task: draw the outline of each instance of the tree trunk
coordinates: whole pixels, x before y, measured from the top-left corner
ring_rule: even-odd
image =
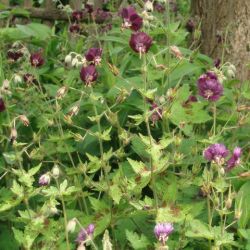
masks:
[[[250,0],[192,0],[192,12],[194,17],[198,17],[201,22],[201,51],[215,59],[219,58],[223,60],[223,62],[228,61],[234,64],[237,69],[237,77],[242,80],[250,79],[250,11]]]

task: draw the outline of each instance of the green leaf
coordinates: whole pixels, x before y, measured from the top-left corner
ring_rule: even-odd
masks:
[[[138,249],[144,250],[142,249],[147,249],[147,248],[150,244],[149,240],[143,235],[139,236],[136,232],[133,232],[126,230],[126,235],[127,239],[130,243],[133,249],[136,249],[140,250]]]
[[[116,204],[119,204],[120,200],[122,196],[122,194],[121,190],[118,185],[114,184],[115,185],[110,186],[110,195]]]
[[[195,219],[191,221],[190,222],[190,227],[188,231],[187,229],[186,235],[187,237],[196,238],[203,238],[212,240],[214,239],[214,235],[213,232],[210,231],[208,225],[199,220]]]

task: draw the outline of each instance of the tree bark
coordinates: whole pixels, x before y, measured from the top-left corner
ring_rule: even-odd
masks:
[[[201,22],[201,51],[215,59],[220,57],[224,62],[228,61],[234,64],[237,69],[237,77],[242,80],[250,79],[250,17],[250,0],[192,0],[192,13],[196,20],[197,16]]]

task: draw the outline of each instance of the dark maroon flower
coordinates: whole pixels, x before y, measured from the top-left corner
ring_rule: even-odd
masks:
[[[152,44],[152,38],[145,33],[143,32],[138,32],[131,35],[130,41],[129,43],[131,48],[136,52],[141,54],[143,53],[147,53],[150,48]]]
[[[158,103],[152,102],[151,104],[150,111],[153,111],[152,116],[151,114],[150,118],[154,125],[158,120],[161,120],[162,118],[162,114],[163,112],[161,108],[158,108],[160,107],[156,104]]]
[[[192,33],[193,32],[195,28],[195,24],[193,20],[191,19],[189,19],[186,24],[185,27],[186,28],[188,32]]]
[[[102,51],[102,49],[100,48],[90,48],[85,55],[86,60],[89,62],[91,62],[95,64],[95,65],[99,65],[101,61]]]
[[[212,145],[208,147],[208,148],[204,150],[203,154],[205,159],[209,161],[214,162],[219,165],[223,165],[225,161],[225,158],[228,156],[229,152],[225,145],[221,144],[212,144]]]
[[[69,28],[69,30],[71,33],[75,33],[75,34],[80,32],[80,25],[76,23],[72,24],[71,24]]]
[[[183,107],[189,107],[191,103],[197,102],[198,100],[196,96],[192,95],[190,95],[187,100],[183,103]]]
[[[175,1],[170,1],[169,4],[170,8],[172,11],[172,12],[176,13],[178,11],[178,7]]]
[[[23,79],[25,83],[30,84],[36,84],[37,82],[37,80],[36,80],[34,75],[27,73],[23,75]]]
[[[198,80],[197,86],[198,84],[199,95],[210,101],[217,101],[223,94],[223,87],[221,83],[219,81],[215,73],[211,72],[206,72],[208,73],[203,74]]]
[[[37,67],[39,67],[43,65],[44,64],[44,60],[42,56],[41,52],[38,52],[31,54],[30,58],[30,62],[32,66]]]
[[[21,51],[19,51],[10,50],[7,52],[7,56],[9,60],[15,62],[24,55],[23,54]]]
[[[84,12],[81,10],[75,10],[74,12],[73,10],[71,17],[72,21],[76,22],[80,22],[83,18],[84,16]]]
[[[233,152],[233,154],[229,160],[228,159],[227,164],[226,171],[230,171],[232,169],[236,166],[240,164],[240,159],[242,152],[241,148],[240,147],[236,147]]]
[[[159,242],[160,241],[164,246],[166,242],[167,241],[169,236],[174,230],[173,224],[171,223],[157,223],[154,229],[154,231],[155,235]]]
[[[109,21],[111,19],[112,15],[110,12],[102,10],[103,9],[98,8],[98,9],[94,11],[92,15],[93,15],[94,18],[96,23],[100,24],[104,24],[102,23]]]
[[[82,68],[80,72],[80,77],[83,82],[85,82],[85,83],[87,86],[92,84],[97,79],[98,75],[98,74],[94,65],[88,65],[90,66],[82,67]]]
[[[160,13],[166,12],[164,11],[166,10],[165,7],[163,3],[158,3],[160,2],[155,1],[153,5],[155,11],[159,12]]]
[[[120,13],[120,14],[123,19],[123,23],[122,27],[125,28],[129,28],[134,31],[138,31],[142,27],[143,23],[143,19],[136,13],[135,9],[131,6],[122,9]]]
[[[94,232],[95,227],[94,224],[89,224],[86,229],[82,229],[79,233],[76,239],[76,241],[79,245],[80,244],[86,240],[88,236],[89,237],[92,237]]]
[[[221,67],[220,66],[221,60],[218,58],[214,60],[214,66],[217,68]]]
[[[0,112],[1,112],[5,111],[6,107],[4,101],[2,97],[0,97]]]
[[[85,5],[85,9],[90,15],[94,10],[94,8],[92,4],[85,4],[84,7]]]

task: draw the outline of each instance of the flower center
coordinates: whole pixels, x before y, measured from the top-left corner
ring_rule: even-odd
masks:
[[[208,99],[212,96],[213,96],[214,93],[210,90],[208,90],[210,89],[206,90],[204,94],[207,99]]]

